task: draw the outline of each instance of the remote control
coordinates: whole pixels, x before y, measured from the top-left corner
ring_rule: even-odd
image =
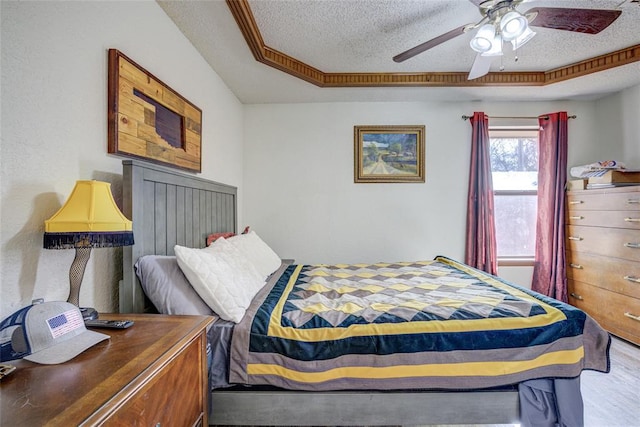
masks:
[[[111,320],[96,319],[90,320],[85,321],[85,326],[89,327],[98,328],[125,329],[128,328],[134,324],[134,322],[130,320]]]

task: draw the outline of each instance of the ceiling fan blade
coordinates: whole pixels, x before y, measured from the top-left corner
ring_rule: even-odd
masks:
[[[590,34],[597,34],[606,28],[618,18],[623,11],[617,10],[588,9],[541,7],[539,8],[533,8],[524,13],[528,16],[534,13],[537,13],[530,21],[530,25],[540,27],[583,33]]]
[[[463,34],[465,29],[469,24],[467,24],[450,31],[432,39],[416,46],[401,53],[393,57],[394,62],[402,62],[438,45],[456,37]]]
[[[490,67],[492,62],[495,57],[491,56],[482,56],[479,52],[475,59],[471,69],[468,76],[468,80],[472,80],[483,76],[489,73]]]

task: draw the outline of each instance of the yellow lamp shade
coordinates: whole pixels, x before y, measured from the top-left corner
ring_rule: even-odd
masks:
[[[44,248],[51,249],[106,247],[128,246],[134,243],[133,239],[132,222],[123,215],[115,203],[111,192],[109,183],[97,181],[77,181],[75,188],[64,205],[50,219],[45,221]]]
[[[132,222],[123,215],[117,206],[113,198],[110,187],[110,183],[90,180],[77,181],[74,189],[66,202],[50,219],[45,221],[45,232],[95,232],[128,231],[132,230]]]

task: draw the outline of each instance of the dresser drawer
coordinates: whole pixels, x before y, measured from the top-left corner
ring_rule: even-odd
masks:
[[[566,257],[567,267],[566,272],[568,278],[586,283],[618,293],[640,299],[640,264],[636,262],[615,258],[610,258],[599,255],[577,252],[568,251]]]
[[[567,211],[566,219],[566,223],[573,225],[594,226],[620,228],[640,229],[640,210],[636,211],[615,211],[593,210],[581,210],[576,209]]]
[[[636,191],[635,192],[603,193],[597,192],[589,193],[589,191],[583,192],[572,192],[567,194],[567,210],[571,211],[575,209],[584,210],[640,210],[640,192]]]
[[[610,228],[567,225],[566,230],[566,245],[568,250],[580,252],[584,252],[620,258],[638,262],[640,259],[640,230]]]
[[[619,294],[578,281],[568,280],[569,302],[573,305],[583,310],[593,317],[603,328],[616,335],[640,345],[640,299],[630,297]]]
[[[203,354],[201,345],[202,335],[197,339],[193,341],[184,349],[160,372],[147,383],[118,411],[109,418],[104,425],[109,426],[201,426],[204,418],[203,409],[206,405],[204,404],[203,375]]]

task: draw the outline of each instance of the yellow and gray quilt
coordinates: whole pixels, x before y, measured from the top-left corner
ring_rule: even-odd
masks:
[[[471,389],[495,387],[537,378],[577,377],[584,368],[607,372],[609,337],[592,319],[579,309],[505,282],[495,277],[445,257],[438,257],[432,261],[344,265],[290,265],[258,294],[243,319],[234,329],[230,361],[229,383],[274,386],[293,390],[402,389]]]

